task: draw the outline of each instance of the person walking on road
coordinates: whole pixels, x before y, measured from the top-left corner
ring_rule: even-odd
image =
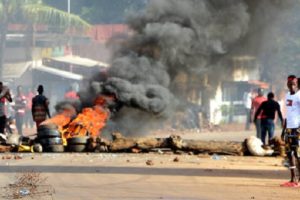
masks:
[[[266,97],[263,96],[263,91],[260,87],[257,91],[257,95],[252,101],[251,110],[251,114],[252,118],[250,119],[254,119],[254,116],[259,107],[262,103],[263,102],[267,100]],[[256,137],[260,139],[262,139],[261,134],[261,123],[262,113],[260,113],[257,117],[255,121],[256,133]]]
[[[269,94],[268,92],[267,98],[268,100],[263,102],[259,107],[255,114],[254,121],[255,122],[256,121],[258,116],[261,114],[261,139],[264,145],[266,144],[265,140],[268,132],[268,137],[269,141],[274,137],[275,123],[274,123],[276,111],[278,115],[278,116],[281,121],[282,128],[283,126],[283,119],[279,103],[278,102],[274,100],[274,94],[275,93],[271,92]]]
[[[49,102],[48,98],[43,95],[44,89],[43,85],[39,85],[37,91],[38,91],[38,95],[35,96],[32,100],[32,106],[31,110],[33,119],[36,123],[36,127],[38,128],[41,123],[46,120],[47,116],[50,118],[49,103]]]

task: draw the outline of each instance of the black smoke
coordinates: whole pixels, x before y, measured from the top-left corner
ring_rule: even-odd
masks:
[[[241,54],[251,54],[256,57],[260,49],[264,49],[263,40],[266,33],[274,22],[271,20],[277,20],[281,12],[289,8],[296,1],[256,0],[151,0],[143,12],[133,14],[128,17],[128,26],[134,31],[132,35],[121,42],[119,46],[115,48],[110,68],[106,75],[105,79],[95,78],[91,81],[89,92],[85,96],[85,103],[99,93],[108,93],[116,95],[117,99],[124,104],[124,108],[115,116],[116,123],[123,132],[140,134],[141,130],[148,126],[152,128],[163,124],[163,120],[172,116],[180,103],[170,87],[174,79],[179,72],[185,72],[189,74],[195,74],[212,76],[215,83],[228,77],[227,73],[232,66],[225,62],[228,57]]]

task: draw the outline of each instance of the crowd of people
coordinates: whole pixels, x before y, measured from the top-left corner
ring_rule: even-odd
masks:
[[[24,92],[22,86],[17,86],[16,91],[16,95],[13,95],[9,87],[0,82],[0,140],[8,134],[12,134],[16,128],[17,133],[22,136],[24,135],[23,131],[24,127],[29,128],[34,128],[34,122],[36,128],[46,119],[51,117],[49,109],[49,102],[48,98],[44,94],[44,89],[43,85],[39,85],[36,89],[28,90],[28,92]],[[79,98],[76,91],[71,87],[64,95],[65,100],[74,100]]]
[[[33,128],[33,122],[36,122],[36,126],[39,126],[40,123],[46,119],[47,114],[50,118],[49,107],[48,108],[49,102],[47,98],[43,94],[43,86],[41,85],[38,86],[36,95],[33,91],[30,91],[26,94],[24,94],[22,86],[17,86],[16,94],[17,95],[13,96],[10,89],[1,82],[0,83],[0,134],[7,135],[4,133],[12,133],[12,129],[10,125],[15,124],[17,131],[19,135],[23,135],[23,126],[25,125],[26,127]]]

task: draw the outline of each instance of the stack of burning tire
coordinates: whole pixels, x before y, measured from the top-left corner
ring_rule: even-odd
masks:
[[[83,152],[87,151],[89,142],[89,139],[90,141],[89,137],[85,136],[80,136],[82,137],[76,137],[68,138],[67,141],[67,150],[70,152]]]
[[[64,152],[63,140],[61,134],[58,130],[57,126],[48,124],[49,125],[42,125],[38,128],[37,141],[39,143],[42,145],[43,152]]]

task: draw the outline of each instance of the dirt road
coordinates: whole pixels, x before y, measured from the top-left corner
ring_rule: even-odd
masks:
[[[20,154],[22,158],[18,160],[10,159],[1,159],[0,174],[0,186],[4,186],[13,181],[13,178],[17,172],[27,170],[41,172],[43,175],[48,177],[48,182],[55,190],[54,199],[75,200],[87,199],[91,200],[114,199],[154,199],[183,200],[187,199],[192,200],[196,199],[203,200],[216,200],[220,199],[237,200],[249,199],[266,200],[299,199],[300,192],[300,188],[282,188],[278,186],[288,178],[289,174],[286,168],[282,167],[282,158],[238,157],[220,156],[213,160],[211,156],[205,155],[175,155],[155,154],[151,153],[149,154],[39,154]],[[151,160],[154,165],[146,165],[147,160]],[[174,157],[178,157],[178,162],[174,162]]]
[[[7,154],[2,154],[4,159],[0,159],[0,187],[4,187],[13,182],[14,175],[22,171],[32,171],[41,172],[43,176],[48,177],[48,184],[56,190],[53,199],[58,200],[139,200],[152,200],[156,199],[175,200],[278,200],[286,199],[291,200],[300,199],[300,188],[282,188],[278,186],[289,178],[289,171],[282,166],[282,158],[266,157],[243,157],[217,156],[213,157],[208,155],[182,155],[150,153],[146,154],[75,154],[65,153],[63,154],[18,154],[23,158],[18,160],[10,159],[5,159]],[[253,131],[245,132],[241,131],[233,132],[217,132],[199,133],[191,131],[181,133],[181,137],[192,139],[243,141],[247,136],[254,135]],[[167,132],[152,135],[151,137],[169,136],[173,132]],[[153,165],[145,164],[150,159]],[[177,156],[179,162],[173,162]],[[48,199],[44,197],[39,199]]]

